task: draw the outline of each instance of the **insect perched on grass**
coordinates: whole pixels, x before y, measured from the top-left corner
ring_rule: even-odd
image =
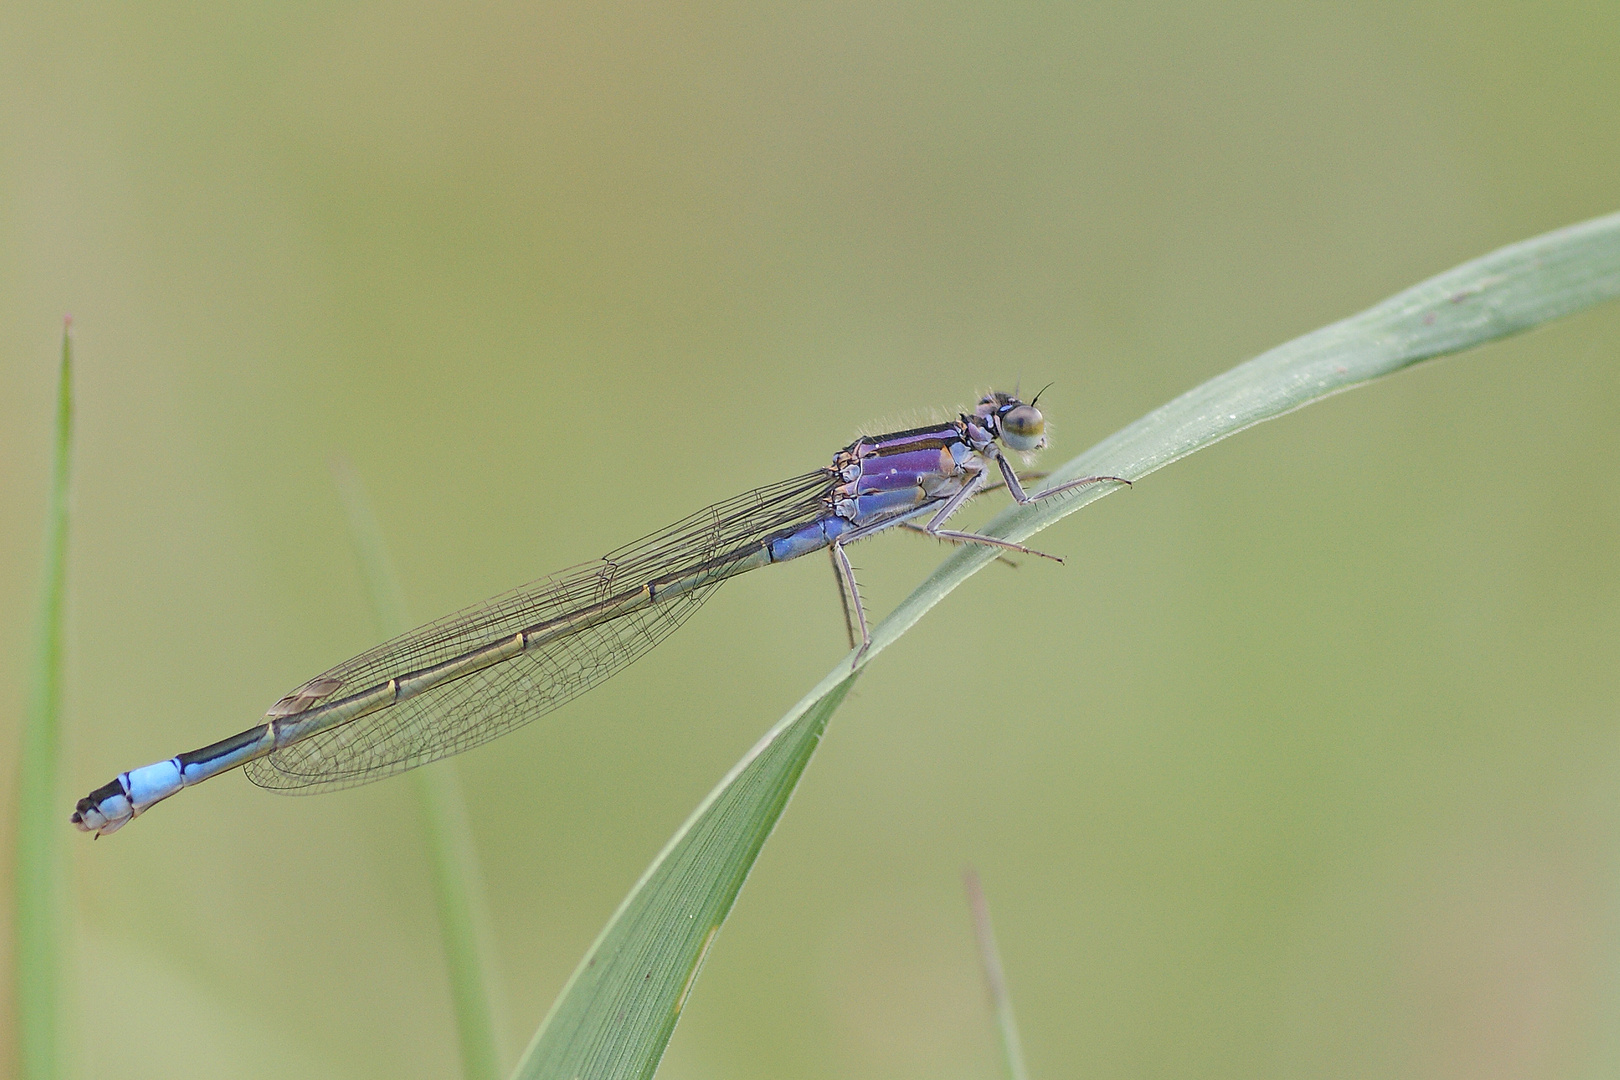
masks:
[[[1025,504],[1098,482],[1130,483],[1115,476],[1088,476],[1028,495],[1002,449],[1030,453],[1046,446],[1045,421],[1035,402],[993,392],[955,420],[856,440],[833,456],[832,465],[722,501],[600,559],[552,575],[394,638],[309,681],[273,705],[259,725],[218,743],[125,773],[80,801],[70,819],[80,830],[108,834],[176,791],[242,765],[259,786],[284,791],[328,790],[365,783],[471,748],[544,714],[618,672],[672,632],[725,580],[749,570],[828,548],[860,656],[871,642],[868,624],[846,547],[886,529],[905,524],[935,538],[1054,558],[1007,540],[943,527],[962,505],[992,483],[993,467],[1015,502]]]

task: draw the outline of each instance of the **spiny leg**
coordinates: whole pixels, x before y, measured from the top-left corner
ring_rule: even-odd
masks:
[[[934,539],[957,544],[970,543],[970,541],[959,540],[954,537],[935,533],[930,533],[922,526],[909,522],[902,522],[899,526],[902,530]],[[1005,556],[997,556],[996,561],[1014,569],[1020,567],[1017,562]],[[1005,486],[998,482],[994,487],[998,488]]]
[[[1027,505],[1032,502],[1051,497],[1079,487],[1106,481],[1119,483],[1133,487],[1133,482],[1122,477],[1103,475],[1089,476],[1066,482],[1032,496],[1026,494],[1015,471],[1004,456],[997,454],[996,459],[1010,494],[1019,505]]]
[[[932,529],[927,531],[928,535],[957,542],[973,543],[1046,558],[1061,564],[1065,561],[1059,556],[1029,548],[1023,545],[981,534],[949,530]]]
[[[850,648],[856,648],[855,626],[851,616],[848,594],[841,569],[838,562],[838,556],[833,546],[829,545],[829,556],[837,587]]]
[[[956,544],[971,543],[974,541],[961,540],[954,537],[931,533],[924,527],[909,521],[899,523],[902,530]],[[998,479],[979,488],[970,496],[969,501],[978,497],[1006,487],[1005,481]],[[1032,471],[1018,474],[1019,481],[1026,483],[1032,482],[1046,478],[1050,473],[1043,471]],[[998,556],[996,561],[1016,570],[1020,566],[1016,561],[1005,556]]]
[[[1051,474],[1046,471],[1032,471],[1016,474],[1021,483],[1030,483],[1044,479]],[[974,494],[973,498],[1005,488],[1006,484],[1004,480],[995,480],[985,485]]]
[[[1067,483],[1032,497],[1025,494],[1016,473],[1005,459],[997,454],[997,460],[1004,478],[1002,482],[987,484],[988,472],[981,467],[944,505],[920,531],[936,539],[957,543],[971,543],[1038,556],[1062,563],[1062,558],[995,537],[938,528],[965,503],[977,495],[1005,485],[1017,502],[1024,504],[1086,484],[1105,480],[1130,481],[1115,477],[1089,477]],[[853,606],[862,641],[852,661],[852,668],[871,646],[871,637],[853,568],[845,552],[848,544],[894,525],[916,530],[909,522],[891,520],[868,525],[844,534],[831,543],[831,556],[846,616],[846,624],[853,645],[853,633],[848,618],[849,607]],[[1031,473],[1028,479],[1043,479],[1047,473]]]
[[[842,586],[855,613],[861,636],[861,644],[851,664],[857,663],[871,644],[870,634],[853,569],[845,552],[845,545],[841,538],[833,541],[832,548],[835,571],[839,574]]]
[[[924,528],[924,532],[933,537],[961,542],[967,542],[1044,557],[1062,563],[1061,558],[1008,541],[979,534],[942,529],[941,526],[985,485],[987,474],[981,469],[935,513]],[[1003,459],[998,457],[1007,479],[1007,485],[1015,494],[1022,494],[1022,489],[1017,484],[1017,477]]]
[[[1062,558],[989,536],[943,529],[939,528],[963,503],[981,488],[983,472],[971,481],[937,513],[923,530],[930,535],[957,539],[1040,556],[1062,563]],[[1015,471],[1004,456],[997,454],[996,460],[1009,493],[1019,505],[1026,505],[1083,486],[1106,481],[1119,482],[1131,487],[1131,481],[1121,477],[1099,475],[1086,477],[1064,483],[1032,496],[1026,494]]]

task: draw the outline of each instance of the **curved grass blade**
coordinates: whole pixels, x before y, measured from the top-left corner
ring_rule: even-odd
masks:
[[[500,1074],[492,956],[482,874],[454,761],[433,762],[413,771],[432,874],[451,998],[455,1015],[464,1080],[494,1080]],[[392,638],[411,628],[401,588],[360,477],[344,457],[334,458],[330,467],[348,518],[356,555],[382,637]]]
[[[1137,479],[1242,430],[1426,360],[1501,339],[1620,296],[1620,214],[1611,214],[1510,245],[1426,280],[1358,314],[1296,338],[1203,383],[1123,429],[1053,471],[1047,485],[1097,473]],[[996,556],[983,548],[959,547],[875,629],[867,659],[900,636],[946,595]],[[1070,497],[1009,509],[986,524],[986,533],[1019,542],[1118,488],[1080,488]]]
[[[43,589],[36,627],[36,652],[28,714],[22,731],[15,857],[15,981],[19,1076],[25,1080],[52,1080],[67,1073],[62,1057],[61,984],[65,968],[62,914],[64,893],[58,789],[63,639],[73,418],[71,324],[64,327],[55,423],[55,439],[48,509]]]
[[[630,892],[570,979],[513,1074],[519,1078],[612,1078],[652,1076],[704,961],[755,860],[786,805],[831,716],[857,678],[846,662],[772,727],[696,809]]]
[[[697,808],[651,865],[593,944],[528,1048],[514,1075],[525,1080],[649,1077],[655,1070],[714,938],[825,729],[861,669],[997,553],[984,548],[961,546],[874,629],[872,645],[853,665],[847,657],[783,717]],[[1616,213],[1514,244],[1440,274],[1361,313],[1281,345],[1195,388],[1074,458],[1052,474],[1050,484],[1092,473],[1138,478],[1248,427],[1419,362],[1505,337],[1620,295],[1620,215]],[[1115,488],[1079,488],[1073,496],[1011,509],[985,526],[989,534],[1019,542]]]

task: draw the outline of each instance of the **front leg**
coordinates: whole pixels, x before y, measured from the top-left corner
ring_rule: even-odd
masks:
[[[1021,484],[1034,482],[1045,478],[1051,474],[1045,471],[1029,471],[1016,475]],[[1004,480],[997,480],[988,483],[975,493],[975,497],[989,494],[995,491],[1003,489],[1007,486]]]
[[[1105,475],[1090,476],[1063,483],[1032,496],[1026,494],[1015,471],[1005,457],[998,453],[996,458],[1010,495],[1021,506],[1083,486],[1101,482],[1110,481],[1132,486],[1132,481],[1121,477]]]

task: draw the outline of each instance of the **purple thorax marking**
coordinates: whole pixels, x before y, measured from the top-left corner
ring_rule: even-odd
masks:
[[[768,542],[773,562],[785,561],[826,547],[847,530],[883,521],[907,517],[951,494],[949,480],[962,474],[961,464],[973,453],[967,439],[972,436],[964,422],[957,421],[880,436],[861,438],[834,456],[833,471],[848,478],[833,490],[827,515]]]

